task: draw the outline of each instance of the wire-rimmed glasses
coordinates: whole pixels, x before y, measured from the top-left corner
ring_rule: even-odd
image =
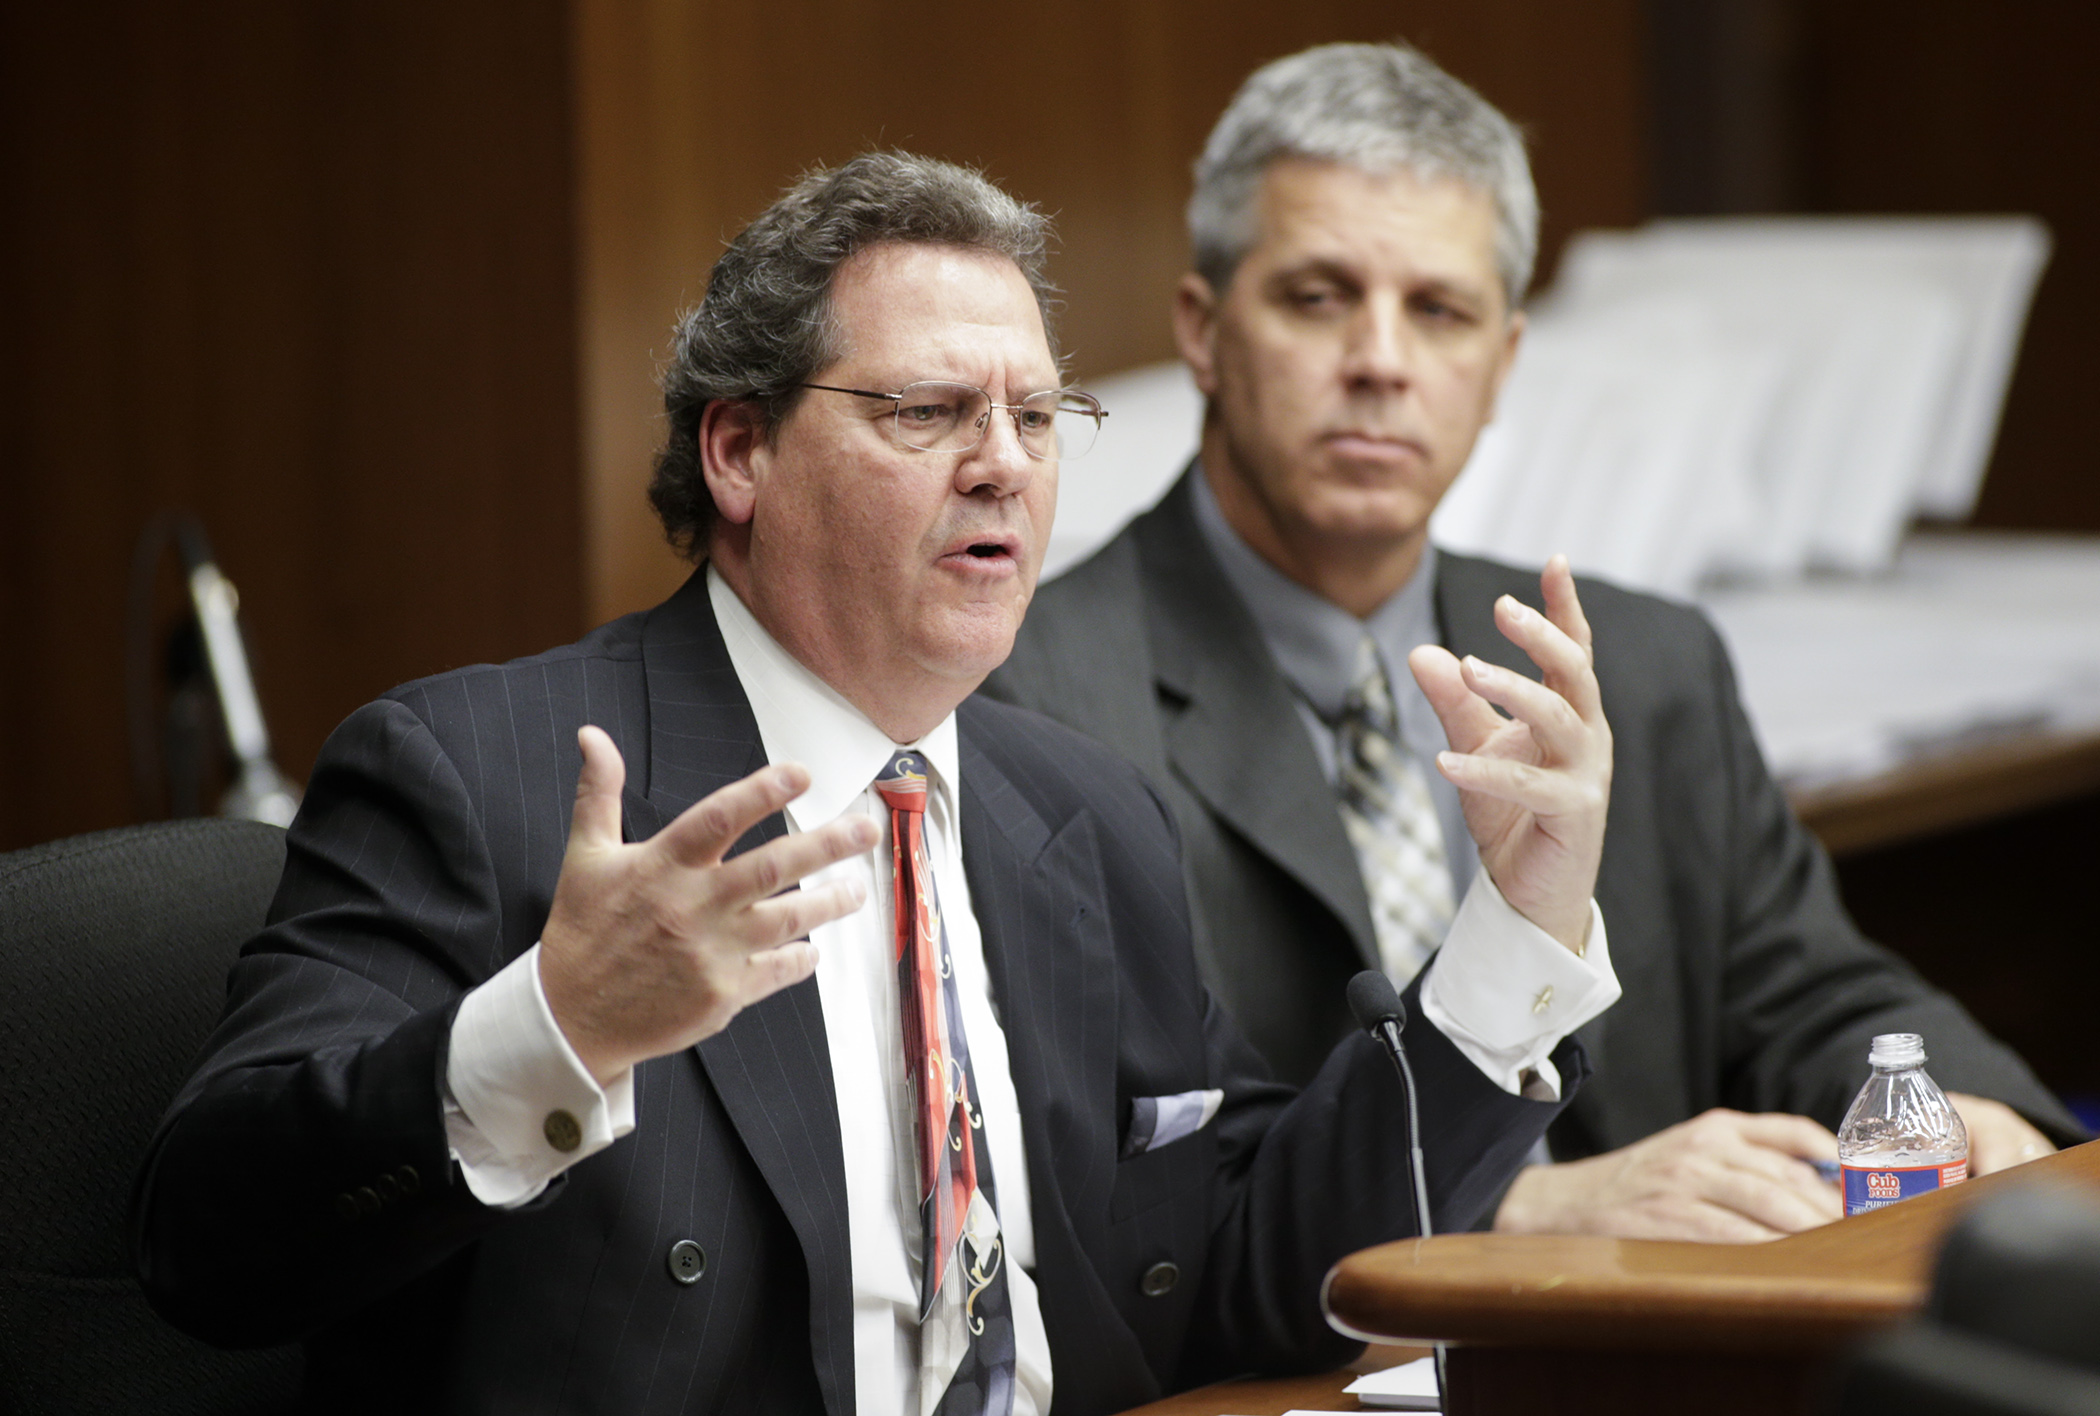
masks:
[[[997,403],[983,388],[945,381],[923,381],[910,384],[895,393],[807,383],[798,386],[896,403],[891,420],[897,440],[906,447],[933,452],[966,452],[981,444],[995,410],[1007,411],[1013,417],[1019,441],[1029,457],[1072,461],[1091,449],[1107,412],[1094,396],[1072,389],[1049,390],[1028,396],[1014,404]]]

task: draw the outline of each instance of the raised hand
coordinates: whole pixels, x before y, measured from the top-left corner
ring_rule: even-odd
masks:
[[[1543,616],[1506,595],[1495,603],[1495,622],[1543,671],[1543,683],[1470,656],[1462,663],[1441,646],[1421,645],[1409,656],[1410,667],[1441,721],[1452,750],[1438,754],[1438,769],[1459,788],[1465,816],[1486,870],[1509,903],[1532,922],[1578,953],[1585,943],[1601,854],[1612,772],[1612,741],[1593,667],[1590,632],[1565,557],[1554,556],[1540,577],[1547,611]]]
[[[620,803],[625,764],[607,734],[589,725],[578,732],[583,757],[566,854],[541,942],[540,977],[550,1010],[584,1066],[603,1085],[638,1062],[681,1050],[722,1030],[741,1009],[812,974],[817,954],[806,938],[811,929],[860,908],[866,891],[854,881],[780,893],[806,876],[877,844],[878,827],[865,816],[845,815],[814,831],[785,836],[725,862],[724,855],[745,832],[808,789],[808,772],[796,764],[773,764],[693,805],[651,839],[630,845],[622,841]]]
[[[1820,1176],[1809,1162],[1837,1160],[1836,1137],[1811,1119],[1787,1114],[1747,1114],[1716,1108],[1621,1149],[1579,1161],[1531,1167],[1520,1173],[1496,1214],[1495,1229],[1502,1232],[1556,1233],[1713,1242],[1756,1242],[1804,1230],[1841,1217],[1842,1203],[1837,1187]]]

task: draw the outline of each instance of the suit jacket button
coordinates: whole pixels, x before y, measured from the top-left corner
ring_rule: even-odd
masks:
[[[683,1239],[674,1243],[668,1251],[667,1260],[671,1276],[682,1285],[693,1285],[703,1276],[706,1265],[706,1257],[701,1245],[689,1239]]]
[[[373,1187],[382,1201],[390,1203],[399,1197],[401,1193],[398,1181],[392,1174],[381,1174],[374,1183]]]
[[[353,1221],[359,1217],[360,1211],[354,1196],[348,1192],[342,1192],[335,1198],[334,1207],[339,1218],[345,1221]]]
[[[543,1129],[547,1141],[554,1149],[565,1154],[573,1152],[579,1148],[582,1138],[581,1127],[576,1118],[567,1109],[556,1109],[546,1116]]]
[[[361,1187],[354,1192],[354,1202],[360,1214],[369,1215],[377,1212],[381,1207],[381,1201],[375,1190],[368,1186]]]
[[[1162,1297],[1174,1289],[1180,1277],[1180,1270],[1174,1262],[1164,1260],[1155,1263],[1145,1270],[1141,1278],[1139,1288],[1144,1295],[1150,1297]]]
[[[403,1165],[394,1174],[402,1195],[412,1195],[420,1189],[420,1177],[413,1165]]]

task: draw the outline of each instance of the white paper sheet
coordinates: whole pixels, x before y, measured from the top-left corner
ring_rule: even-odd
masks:
[[[1366,1406],[1383,1409],[1417,1411],[1441,1411],[1434,1358],[1426,1357],[1367,1374],[1344,1389]]]

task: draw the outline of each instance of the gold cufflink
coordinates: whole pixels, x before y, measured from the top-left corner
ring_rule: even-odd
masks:
[[[567,1109],[558,1109],[549,1113],[544,1120],[543,1132],[549,1144],[560,1153],[570,1153],[579,1148],[582,1140],[582,1129],[577,1119]]]

